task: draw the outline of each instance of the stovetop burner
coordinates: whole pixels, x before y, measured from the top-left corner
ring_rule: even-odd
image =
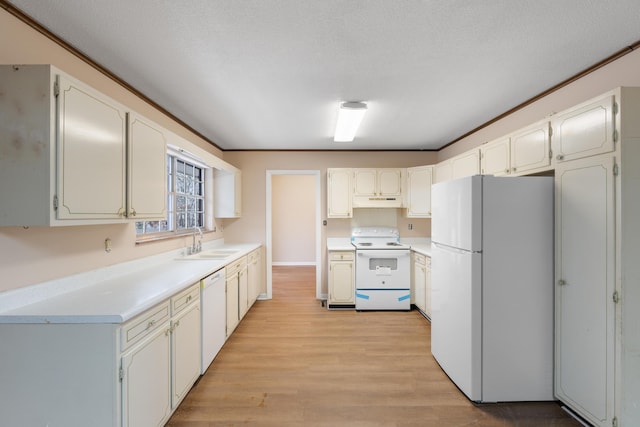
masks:
[[[397,228],[391,227],[357,227],[352,229],[352,243],[357,249],[366,250],[392,250],[409,249],[410,246],[399,242],[399,233]]]

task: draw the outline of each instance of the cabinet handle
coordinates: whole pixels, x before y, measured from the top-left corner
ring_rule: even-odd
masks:
[[[137,213],[136,213],[135,209],[132,209],[131,212],[131,216],[135,217]]]
[[[154,325],[156,322],[156,320],[153,320],[149,321],[146,328],[147,330],[154,326]]]
[[[565,280],[561,279],[558,280],[558,285],[561,286],[565,286],[567,284]]]
[[[564,157],[562,154],[558,154],[556,157],[556,160],[561,161],[565,158]]]
[[[191,301],[192,297],[190,294],[186,299],[186,303],[189,303]]]

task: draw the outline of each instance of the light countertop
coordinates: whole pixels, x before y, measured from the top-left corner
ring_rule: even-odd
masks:
[[[327,250],[332,251],[355,251],[355,247],[351,244],[351,240],[347,237],[348,238],[327,238]]]
[[[114,267],[108,267],[41,284],[6,292],[0,295],[0,323],[122,323],[167,299],[203,278],[259,247],[259,244],[225,244],[214,249],[237,249],[236,253],[222,260],[183,260],[179,251],[133,261]],[[212,249],[206,245],[203,250]]]

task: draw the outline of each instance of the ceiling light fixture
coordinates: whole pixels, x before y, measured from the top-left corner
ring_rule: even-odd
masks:
[[[353,141],[356,132],[367,110],[367,104],[360,102],[344,102],[339,105],[338,116],[334,138],[334,142],[349,142]]]

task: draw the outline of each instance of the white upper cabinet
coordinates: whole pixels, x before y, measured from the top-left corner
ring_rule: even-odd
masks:
[[[479,174],[480,172],[480,153],[479,149],[473,149],[443,161],[433,166],[433,184],[453,179]]]
[[[353,190],[352,183],[352,169],[348,168],[327,168],[327,218],[350,218],[353,216],[352,205]]]
[[[119,219],[126,215],[126,139],[127,117],[126,109],[83,84],[61,74],[57,77],[59,90],[58,96],[59,116],[58,154],[60,161],[57,168],[58,178],[58,219],[89,218],[103,219],[112,218]]]
[[[510,137],[505,137],[490,142],[480,147],[481,159],[481,173],[484,175],[489,175],[500,176],[509,175],[511,171],[510,156]]]
[[[165,148],[162,128],[147,121],[143,122],[122,105],[49,65],[2,65],[0,71],[0,114],[8,125],[0,127],[0,144],[3,154],[0,158],[0,191],[4,197],[0,210],[0,226],[43,226],[111,223],[159,217],[164,214],[166,199],[164,195],[166,166]],[[127,136],[128,114],[135,118]]]
[[[385,168],[383,169],[353,169],[354,184],[353,201],[353,207],[402,207],[402,194],[404,174],[402,168]]]
[[[452,179],[475,175],[480,173],[480,154],[478,149],[472,149],[451,159],[451,175]]]
[[[452,179],[453,174],[452,173],[452,167],[451,160],[449,159],[435,165],[433,168],[433,184],[437,183]]]
[[[613,94],[608,94],[601,98],[581,104],[557,115],[552,122],[552,137],[556,163],[614,151],[615,146],[616,134],[614,115],[616,111],[616,106]]]
[[[129,113],[128,165],[129,187],[127,201],[128,210],[127,216],[133,219],[140,218],[166,218],[166,191],[167,185],[166,170],[166,141],[163,129],[154,123],[134,113]]]
[[[407,183],[406,206],[406,217],[420,217],[427,218],[431,217],[431,195],[432,173],[432,166],[423,166],[417,167],[407,168]]]
[[[216,218],[237,218],[242,216],[241,185],[242,181],[241,176],[241,171],[227,171],[216,169],[214,175],[214,194],[215,202],[214,209]]]
[[[550,169],[551,167],[551,155],[549,135],[549,122],[546,120],[535,123],[516,132],[510,135],[511,167],[511,173],[521,175],[527,173],[527,174]]]

